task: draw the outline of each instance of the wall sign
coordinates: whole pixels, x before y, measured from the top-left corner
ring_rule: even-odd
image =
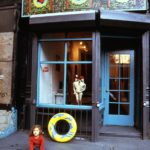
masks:
[[[49,0],[33,0],[33,2],[34,6],[38,8],[42,8],[42,7],[46,6],[46,5],[48,1]]]
[[[86,0],[71,0],[69,1],[76,5],[80,5],[86,2]]]
[[[125,10],[132,11],[136,10],[137,11],[146,10],[148,1],[146,0],[21,0],[23,1],[22,3],[23,7],[22,12],[23,16],[28,16],[38,14],[54,13],[61,12],[75,11],[95,9],[108,10]]]
[[[43,69],[43,72],[48,72],[49,70],[47,66],[46,65]]]

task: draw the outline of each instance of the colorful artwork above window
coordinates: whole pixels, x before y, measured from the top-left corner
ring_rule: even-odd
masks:
[[[66,12],[77,11],[90,10],[94,9],[94,10],[98,9],[105,10],[124,10],[122,11],[129,10],[129,11],[136,10],[146,10],[147,8],[147,0],[23,0],[22,5],[23,5],[22,14],[24,16],[28,16],[38,14],[56,13],[59,12]]]

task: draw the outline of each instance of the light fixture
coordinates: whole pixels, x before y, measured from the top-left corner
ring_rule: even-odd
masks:
[[[83,48],[86,49],[86,46],[84,44]]]
[[[84,44],[82,43],[84,42],[80,41],[80,45]]]

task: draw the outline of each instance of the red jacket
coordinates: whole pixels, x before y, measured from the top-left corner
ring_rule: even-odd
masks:
[[[41,149],[39,150],[44,150],[44,139],[43,135],[40,135],[38,138],[34,136],[30,136],[29,139],[29,150],[34,150],[35,147],[39,147]]]

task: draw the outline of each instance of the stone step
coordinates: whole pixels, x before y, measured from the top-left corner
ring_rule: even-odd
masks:
[[[108,136],[123,137],[130,137],[137,138],[141,138],[141,133],[139,131],[132,127],[128,127],[116,126],[103,126],[100,130],[100,136]]]

